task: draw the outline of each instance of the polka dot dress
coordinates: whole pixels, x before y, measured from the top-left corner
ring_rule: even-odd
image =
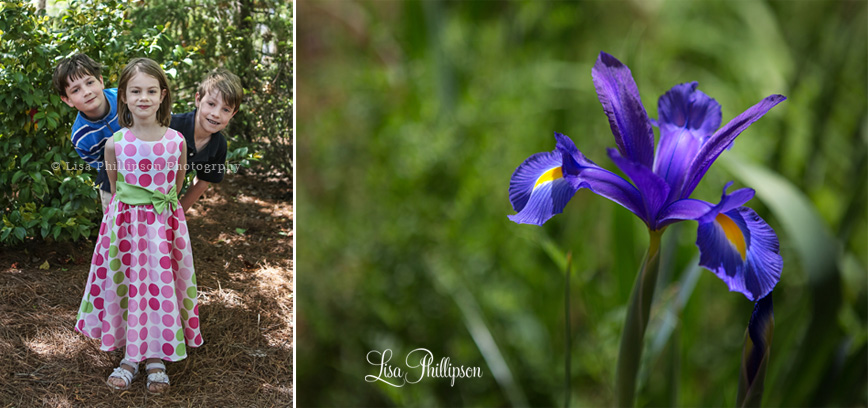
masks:
[[[203,342],[199,328],[196,279],[186,221],[180,204],[174,212],[169,206],[159,215],[152,205],[128,205],[113,198],[103,218],[88,280],[75,327],[82,334],[100,340],[100,348],[106,352],[125,347],[125,358],[136,363],[152,357],[174,362],[186,358],[187,348],[200,346]],[[170,128],[159,142],[140,141],[126,127],[113,135],[118,165],[118,179],[130,184],[167,193],[175,182],[179,158],[184,146],[184,136]]]

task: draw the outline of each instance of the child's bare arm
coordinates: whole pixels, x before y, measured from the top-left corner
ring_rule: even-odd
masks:
[[[209,187],[210,183],[206,181],[194,178],[193,184],[189,186],[185,194],[180,200],[180,202],[185,211],[191,207],[201,196],[204,192]]]
[[[110,136],[106,141],[104,148],[104,154],[105,158],[104,163],[110,184],[111,192],[113,196],[116,192],[116,185],[118,173],[117,160],[115,150],[114,138]]]
[[[187,155],[183,153],[186,152],[186,142],[182,136],[179,149],[181,153],[178,163],[178,168],[176,176],[176,192],[180,194],[184,181],[186,173],[187,161]]]

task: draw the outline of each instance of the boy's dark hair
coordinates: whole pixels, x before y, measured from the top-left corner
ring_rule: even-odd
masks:
[[[60,96],[67,97],[66,93],[66,89],[69,85],[70,79],[74,80],[82,76],[91,75],[97,79],[101,79],[101,74],[102,66],[94,61],[88,56],[84,54],[75,54],[70,57],[63,59],[57,66],[54,71],[53,78],[53,85]]]
[[[239,77],[230,71],[221,67],[210,71],[200,84],[197,91],[200,98],[204,98],[208,92],[215,90],[221,92],[223,101],[227,105],[232,106],[236,113],[239,109],[242,101],[243,93],[243,89]]]
[[[171,117],[172,95],[167,76],[158,63],[148,58],[135,58],[128,63],[121,73],[118,86],[118,120],[120,125],[124,127],[129,127],[133,126],[133,117],[131,112],[128,107],[126,99],[126,89],[131,78],[137,73],[142,73],[153,77],[157,79],[161,90],[166,90],[166,94],[158,109],[156,116],[157,121],[163,126],[170,127]]]

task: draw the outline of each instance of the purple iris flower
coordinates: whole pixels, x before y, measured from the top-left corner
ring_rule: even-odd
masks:
[[[697,89],[697,82],[676,85],[658,99],[658,121],[649,119],[629,69],[610,54],[601,52],[591,73],[599,99],[609,120],[617,147],[608,149],[608,155],[615,164],[633,183],[597,165],[583,155],[569,137],[555,132],[556,146],[554,151],[534,154],[518,167],[511,178],[509,192],[513,207],[517,213],[508,217],[514,222],[541,225],[554,215],[562,212],[567,203],[579,189],[586,188],[623,206],[638,216],[654,232],[675,222],[694,219],[699,222],[697,242],[701,255],[700,264],[713,272],[725,282],[731,291],[742,292],[751,302],[765,297],[778,282],[782,266],[778,240],[773,230],[752,210],[742,205],[754,197],[754,190],[746,188],[727,193],[731,182],[724,187],[721,201],[717,205],[689,197],[716,158],[731,145],[739,134],[785,98],[781,95],[771,95],[745,111],[720,128],[722,110],[716,101]],[[655,151],[653,124],[660,129],[660,139]]]

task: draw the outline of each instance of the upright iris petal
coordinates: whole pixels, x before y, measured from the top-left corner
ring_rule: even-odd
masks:
[[[733,119],[714,133],[703,145],[697,153],[685,175],[685,181],[681,191],[681,198],[685,198],[690,195],[713,163],[721,153],[731,145],[737,136],[751,124],[760,118],[774,106],[786,99],[783,95],[771,95],[761,101]]]
[[[697,89],[698,82],[677,85],[660,97],[658,103],[660,139],[655,158],[654,171],[673,187],[671,194],[680,199],[682,183],[688,168],[704,143],[721,124],[721,107],[716,101]]]
[[[592,77],[599,99],[609,120],[611,129],[620,152],[626,158],[649,167],[653,165],[654,153],[654,136],[650,121],[643,105],[636,85],[630,70],[618,60],[605,52],[601,52],[592,70]]]

